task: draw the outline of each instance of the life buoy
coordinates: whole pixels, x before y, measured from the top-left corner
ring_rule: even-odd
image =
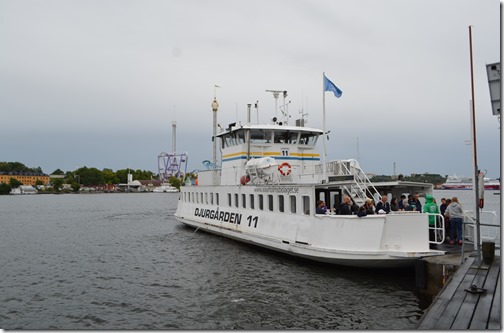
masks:
[[[282,176],[288,176],[291,172],[291,167],[289,163],[285,162],[278,166],[278,169],[279,171]],[[285,171],[284,172],[284,167],[287,167],[287,170]]]

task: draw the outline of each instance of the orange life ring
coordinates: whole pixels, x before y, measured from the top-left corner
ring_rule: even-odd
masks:
[[[282,176],[286,176],[290,174],[291,172],[291,167],[289,163],[285,162],[284,162],[278,166],[278,169],[280,173]],[[287,171],[284,171],[284,167],[287,167]]]

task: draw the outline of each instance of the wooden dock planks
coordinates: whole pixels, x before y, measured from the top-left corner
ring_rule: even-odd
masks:
[[[494,261],[490,267],[472,267],[474,261],[474,257],[469,257],[466,261],[459,269],[433,302],[430,307],[417,325],[417,329],[501,329],[501,308],[500,257],[496,257]],[[472,293],[467,291],[473,284],[477,287],[486,289],[485,293]]]

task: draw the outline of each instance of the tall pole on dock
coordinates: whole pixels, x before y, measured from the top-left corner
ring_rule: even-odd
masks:
[[[476,128],[475,105],[474,81],[473,64],[472,39],[472,26],[469,26],[470,61],[471,83],[472,107],[472,120],[473,151],[474,169],[473,179],[474,187],[473,185],[475,196],[475,208],[476,230],[476,256],[475,263],[481,266],[481,245],[480,226],[479,197],[479,172],[477,160]]]

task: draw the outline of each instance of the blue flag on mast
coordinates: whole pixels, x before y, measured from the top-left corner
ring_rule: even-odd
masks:
[[[324,91],[331,91],[334,93],[335,97],[340,98],[342,95],[342,91],[332,82],[324,75]]]

